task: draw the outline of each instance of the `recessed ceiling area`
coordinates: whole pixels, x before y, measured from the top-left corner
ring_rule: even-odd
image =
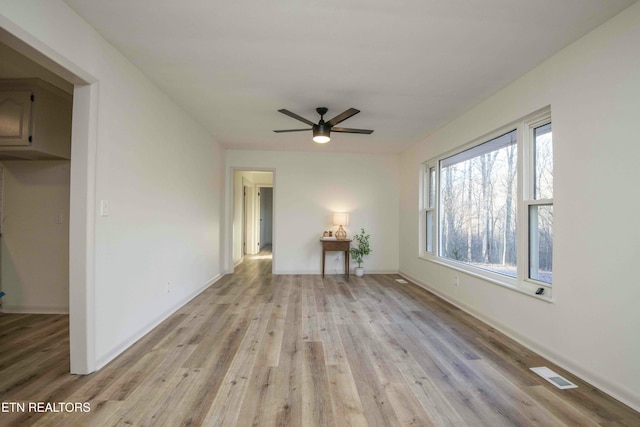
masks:
[[[500,89],[631,4],[636,0],[487,0],[472,2],[460,0],[413,0],[402,2],[369,0],[306,2],[282,0],[276,2],[189,0],[177,2],[159,2],[152,0],[65,0],[70,6],[210,132],[217,141],[228,149],[300,150],[376,153],[399,153],[422,139],[443,124]],[[274,133],[273,129],[297,128],[300,123],[278,112],[283,107],[317,123],[316,107],[328,107],[327,119],[353,106],[362,112],[348,120],[349,128],[376,129],[372,135],[335,134],[328,144],[313,144],[310,132]]]

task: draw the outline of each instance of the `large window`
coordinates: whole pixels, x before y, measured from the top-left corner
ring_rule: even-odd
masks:
[[[531,294],[543,287],[545,296],[549,296],[552,280],[553,226],[553,149],[550,112],[546,110],[519,122],[450,154],[431,160],[425,164],[421,215],[422,253],[424,257],[442,262],[471,272],[497,282],[519,287]]]

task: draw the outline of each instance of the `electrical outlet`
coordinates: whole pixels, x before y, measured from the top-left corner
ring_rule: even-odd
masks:
[[[454,286],[458,287],[459,285],[459,276],[456,275],[454,278]]]
[[[166,293],[170,293],[171,286],[169,281],[166,286]]]

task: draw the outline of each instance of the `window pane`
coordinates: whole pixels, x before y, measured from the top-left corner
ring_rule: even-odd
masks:
[[[434,238],[433,231],[434,227],[433,226],[433,211],[426,211],[426,222],[425,226],[426,234],[426,252],[433,253],[433,236]]]
[[[553,205],[530,205],[529,210],[529,278],[550,284],[552,280],[553,231]]]
[[[553,158],[552,135],[551,123],[538,127],[534,129],[534,169],[535,173],[534,186],[534,199],[549,199],[553,198]]]
[[[429,189],[428,208],[434,208],[435,206],[435,177],[436,171],[435,167],[431,167],[429,170]]]
[[[442,160],[440,164],[440,223],[441,235],[440,256],[472,265],[512,277],[516,278],[516,217],[517,163],[516,130],[506,134],[471,149]]]

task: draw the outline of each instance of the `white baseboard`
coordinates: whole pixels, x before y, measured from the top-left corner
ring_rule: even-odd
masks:
[[[105,355],[96,360],[96,371],[102,368],[131,346],[162,323],[166,319],[223,277],[224,273],[220,273],[208,281],[200,288],[177,302],[164,312],[158,316],[152,321],[132,334],[126,341]]]
[[[476,310],[433,287],[401,271],[398,274],[411,282],[448,302],[502,333],[532,351],[545,358],[579,378],[595,387],[617,400],[637,411],[640,411],[640,395],[625,387],[614,383],[596,373],[582,367],[573,361],[538,343],[531,340],[514,330],[490,317]]]
[[[10,314],[10,313],[15,314],[69,314],[69,307],[54,307],[32,306],[19,306],[3,305],[2,311],[1,309],[0,312]]]
[[[321,271],[299,270],[280,270],[272,272],[275,275],[320,275],[323,273]],[[397,270],[375,270],[369,271],[365,269],[365,278],[367,274],[375,275],[378,274],[399,274]],[[328,268],[325,272],[325,276],[336,275],[344,275],[345,273],[341,270],[336,274],[335,270],[329,271]],[[351,269],[349,274],[355,276],[353,269]]]

